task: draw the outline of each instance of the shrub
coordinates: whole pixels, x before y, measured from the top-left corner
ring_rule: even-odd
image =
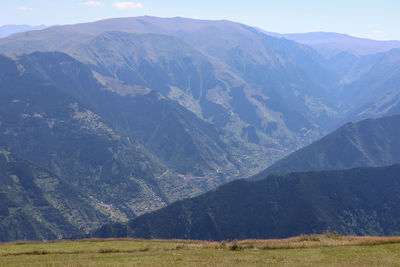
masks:
[[[297,241],[298,242],[313,241],[319,242],[321,241],[319,237],[315,235],[301,235]]]
[[[183,244],[181,245],[177,245],[175,249],[178,250],[186,248],[185,247]]]
[[[232,245],[230,246],[230,250],[235,251],[240,250],[243,248],[236,242],[238,241],[233,241]]]
[[[109,248],[103,248],[105,249],[101,249],[100,248],[99,253],[116,253],[120,251],[115,249]]]
[[[325,235],[327,238],[336,240],[340,240],[342,239],[342,235],[336,231],[332,231],[334,232],[326,232]]]
[[[145,252],[150,251],[150,248],[149,247],[145,247],[140,249],[139,248],[139,252]]]
[[[37,250],[33,251],[24,253],[27,255],[45,255],[50,253],[46,251],[42,251]]]
[[[220,248],[226,248],[226,244],[227,242],[228,241],[224,240],[220,242]]]

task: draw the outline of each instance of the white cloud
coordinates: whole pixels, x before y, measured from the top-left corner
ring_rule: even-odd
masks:
[[[32,8],[24,6],[21,6],[20,5],[19,10],[24,11],[28,11],[32,10]]]
[[[379,35],[386,35],[386,32],[385,32],[381,30],[373,30],[372,33]]]
[[[98,1],[85,1],[87,2],[83,2],[80,4],[88,6],[92,6],[96,7],[103,6],[104,4]]]
[[[130,2],[115,2],[114,4],[113,2],[113,7],[114,7],[121,10],[124,9],[134,9],[141,8],[144,6],[140,3]]]

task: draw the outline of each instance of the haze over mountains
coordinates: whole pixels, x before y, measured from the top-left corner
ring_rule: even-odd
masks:
[[[35,51],[61,50],[86,63],[93,65],[100,74],[118,79],[128,84],[144,86],[156,90],[173,99],[215,125],[234,131],[257,144],[261,143],[276,149],[285,150],[288,146],[292,149],[309,142],[322,133],[318,126],[336,113],[323,99],[328,99],[329,92],[322,80],[333,79],[321,64],[322,58],[312,50],[294,43],[270,37],[260,33],[247,26],[227,21],[199,21],[180,18],[166,19],[147,17],[108,20],[89,24],[56,27],[40,32],[31,32],[13,36],[0,41],[0,53],[27,53]],[[300,61],[311,68],[302,67]],[[314,72],[319,74],[311,76],[309,72]],[[270,107],[267,102],[273,102]],[[258,50],[261,54],[253,53]]]
[[[399,114],[400,56],[397,42],[377,42],[334,34],[276,35],[245,25],[229,21],[211,21],[180,18],[144,17],[110,19],[89,23],[51,27],[43,30],[18,33],[0,40],[0,110],[0,147],[5,155],[14,155],[11,161],[5,156],[3,199],[12,204],[3,205],[0,220],[1,240],[30,239],[50,239],[86,233],[107,222],[123,222],[181,199],[196,196],[233,180],[253,176],[261,179],[272,173],[288,173],[292,171],[335,170],[357,167],[386,166],[399,162],[400,152],[397,142],[399,120],[397,116],[351,124],[347,122]],[[362,224],[345,233],[387,233],[375,230],[381,222],[377,218],[376,225],[368,229]],[[48,192],[53,190],[58,199],[64,197],[60,184],[73,193],[61,203],[52,200]],[[20,161],[31,174],[24,180],[13,166]],[[335,177],[356,176],[352,171],[326,174],[333,184]],[[69,216],[80,197],[87,199],[75,216]],[[13,202],[8,185],[25,200]],[[211,234],[192,235],[192,229],[185,236],[211,238]],[[322,50],[317,46],[327,42],[336,43]],[[17,222],[14,230],[6,232],[12,220]],[[335,221],[333,225],[346,229],[342,221]],[[47,220],[47,209],[56,215]],[[312,177],[320,174],[303,174]],[[38,193],[38,200],[31,195]],[[65,225],[57,226],[64,219]]]
[[[305,44],[310,46],[321,54],[329,58],[336,56],[344,52],[348,52],[357,56],[362,56],[384,52],[386,52],[394,48],[400,48],[400,41],[396,40],[390,41],[381,41],[354,37],[349,35],[330,32],[318,32],[304,33],[282,34],[267,32],[265,33],[278,37],[280,37],[295,41],[299,43]]]
[[[180,18],[167,19],[151,17],[112,19],[91,23],[53,27],[43,31],[18,34],[0,41],[0,53],[29,53],[35,51],[60,50],[92,66],[100,75],[117,79],[131,85],[149,87],[175,100],[207,121],[243,136],[249,141],[283,151],[292,150],[309,143],[337,125],[333,121],[340,122],[344,112],[358,108],[370,102],[371,98],[357,102],[357,106],[348,102],[348,97],[342,98],[342,92],[357,94],[357,82],[361,75],[380,62],[366,59],[349,54],[341,59],[327,60],[309,48],[284,39],[275,38],[262,33],[258,30],[244,25],[228,21],[203,21]],[[397,89],[388,87],[389,91]]]
[[[47,26],[45,25],[32,26],[28,25],[2,25],[4,26],[0,26],[0,38],[6,37],[11,35],[17,33],[35,30],[41,30],[47,28]]]

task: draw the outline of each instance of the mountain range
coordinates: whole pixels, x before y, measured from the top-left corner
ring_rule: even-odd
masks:
[[[268,175],[304,171],[340,170],[357,167],[385,166],[399,162],[397,137],[399,133],[398,96],[400,53],[396,42],[373,42],[335,34],[277,35],[235,22],[198,20],[182,18],[159,18],[146,16],[103,20],[91,23],[57,26],[35,31],[22,32],[0,39],[0,99],[0,147],[2,154],[4,186],[1,197],[7,204],[1,205],[0,236],[2,241],[21,239],[52,239],[88,233],[104,223],[119,223],[101,229],[114,235],[118,229],[130,234],[136,231],[130,224],[155,216],[157,223],[164,220],[161,215],[142,215],[182,199],[193,197],[240,178],[266,179]],[[320,231],[331,226],[347,233],[384,233],[376,230],[382,222],[377,219],[371,229],[361,223],[347,232],[344,222],[331,219],[343,211],[335,210],[321,227],[311,228]],[[208,232],[210,222],[180,214],[181,210],[174,210],[173,215],[184,220],[199,220],[200,233],[185,224],[185,234],[176,237],[221,238],[227,236]],[[355,170],[321,173],[290,174],[271,178],[275,182],[291,181],[299,175],[309,182],[326,175],[333,184],[334,177],[356,177]],[[163,236],[155,223],[145,231]],[[339,41],[338,47],[326,45],[323,51],[316,44]],[[245,188],[250,192],[254,182],[237,182]],[[268,192],[276,195],[284,192],[270,188]],[[272,236],[287,236],[281,229]],[[195,206],[190,212],[202,212],[202,208]],[[86,199],[79,208],[76,199]],[[176,224],[176,217],[164,219]],[[55,201],[49,192],[57,199],[65,198],[64,202]],[[346,185],[337,184],[338,193]],[[67,198],[61,187],[71,193]],[[167,208],[151,214],[163,214]],[[21,196],[18,201],[12,201],[15,195]],[[312,190],[321,190],[321,183]],[[368,118],[380,118],[353,123]],[[278,205],[288,205],[287,199]],[[356,209],[366,206],[363,201]],[[18,169],[22,163],[24,171]],[[364,171],[374,173],[374,169]]]
[[[311,142],[325,132],[323,126],[338,115],[333,103],[329,101],[338,78],[336,73],[330,71],[324,58],[310,48],[291,41],[276,38],[263,34],[251,27],[228,21],[204,21],[179,18],[166,19],[150,17],[131,18],[105,20],[92,23],[53,27],[42,31],[22,33],[0,40],[0,53],[26,53],[57,50],[62,51],[83,62],[92,65],[94,70],[102,76],[117,79],[129,85],[148,87],[178,102],[207,121],[237,134],[256,144],[261,144],[268,149],[280,150],[284,153]]]
[[[47,26],[45,25],[32,26],[28,25],[2,25],[4,26],[0,26],[0,38],[6,37],[11,35],[17,33],[35,30],[41,30],[47,28]]]
[[[150,88],[179,103],[206,121],[232,132],[252,143],[263,146],[268,151],[281,151],[280,156],[308,144],[342,124],[350,115],[379,98],[396,90],[396,80],[399,76],[393,68],[396,62],[391,60],[398,51],[396,42],[375,42],[374,46],[380,48],[366,53],[356,53],[346,48],[329,59],[307,45],[303,45],[287,39],[286,35],[279,36],[245,25],[229,21],[212,21],[181,18],[161,18],[144,16],[145,17],[111,19],[88,23],[52,27],[44,30],[20,33],[0,40],[0,53],[31,53],[35,51],[61,51],[90,66],[100,80],[116,79],[126,84]],[[321,42],[359,39],[348,36],[310,33],[302,35],[305,39],[317,39]],[[360,47],[350,42],[349,47]]]
[[[119,94],[104,86],[95,79],[92,72],[81,63],[66,55],[58,52],[51,53],[37,53],[15,57],[0,57],[0,146],[5,149],[61,178],[66,182],[81,189],[90,198],[95,209],[104,208],[105,216],[113,220],[126,220],[144,212],[149,211],[181,198],[195,195],[212,188],[240,174],[242,169],[246,174],[255,163],[239,158],[238,151],[229,148],[226,143],[235,144],[235,148],[241,152],[254,152],[255,150],[234,137],[197,118],[194,114],[156,92],[127,86],[113,87]],[[98,221],[94,220],[85,230],[97,225]],[[60,232],[55,236],[61,236],[65,232]],[[76,225],[82,222],[74,221]]]
[[[269,32],[265,32],[266,34],[295,41],[296,42],[310,46],[321,54],[328,58],[334,57],[344,52],[350,53],[357,56],[362,56],[386,52],[394,48],[400,48],[400,41],[396,40],[390,41],[382,41],[356,37],[346,34],[342,34],[331,32],[318,32],[302,33],[282,34]]]

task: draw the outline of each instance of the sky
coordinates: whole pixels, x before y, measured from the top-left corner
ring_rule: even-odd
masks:
[[[118,17],[129,17],[146,15],[164,17],[186,17],[200,19],[226,19],[257,27],[267,31],[283,33],[313,32],[319,31],[345,33],[355,36],[381,40],[400,40],[400,0],[264,0],[137,0],[133,1],[127,0],[97,0],[91,1],[81,0],[0,0],[0,25],[10,24],[51,25],[71,24],[94,21],[102,19]]]

